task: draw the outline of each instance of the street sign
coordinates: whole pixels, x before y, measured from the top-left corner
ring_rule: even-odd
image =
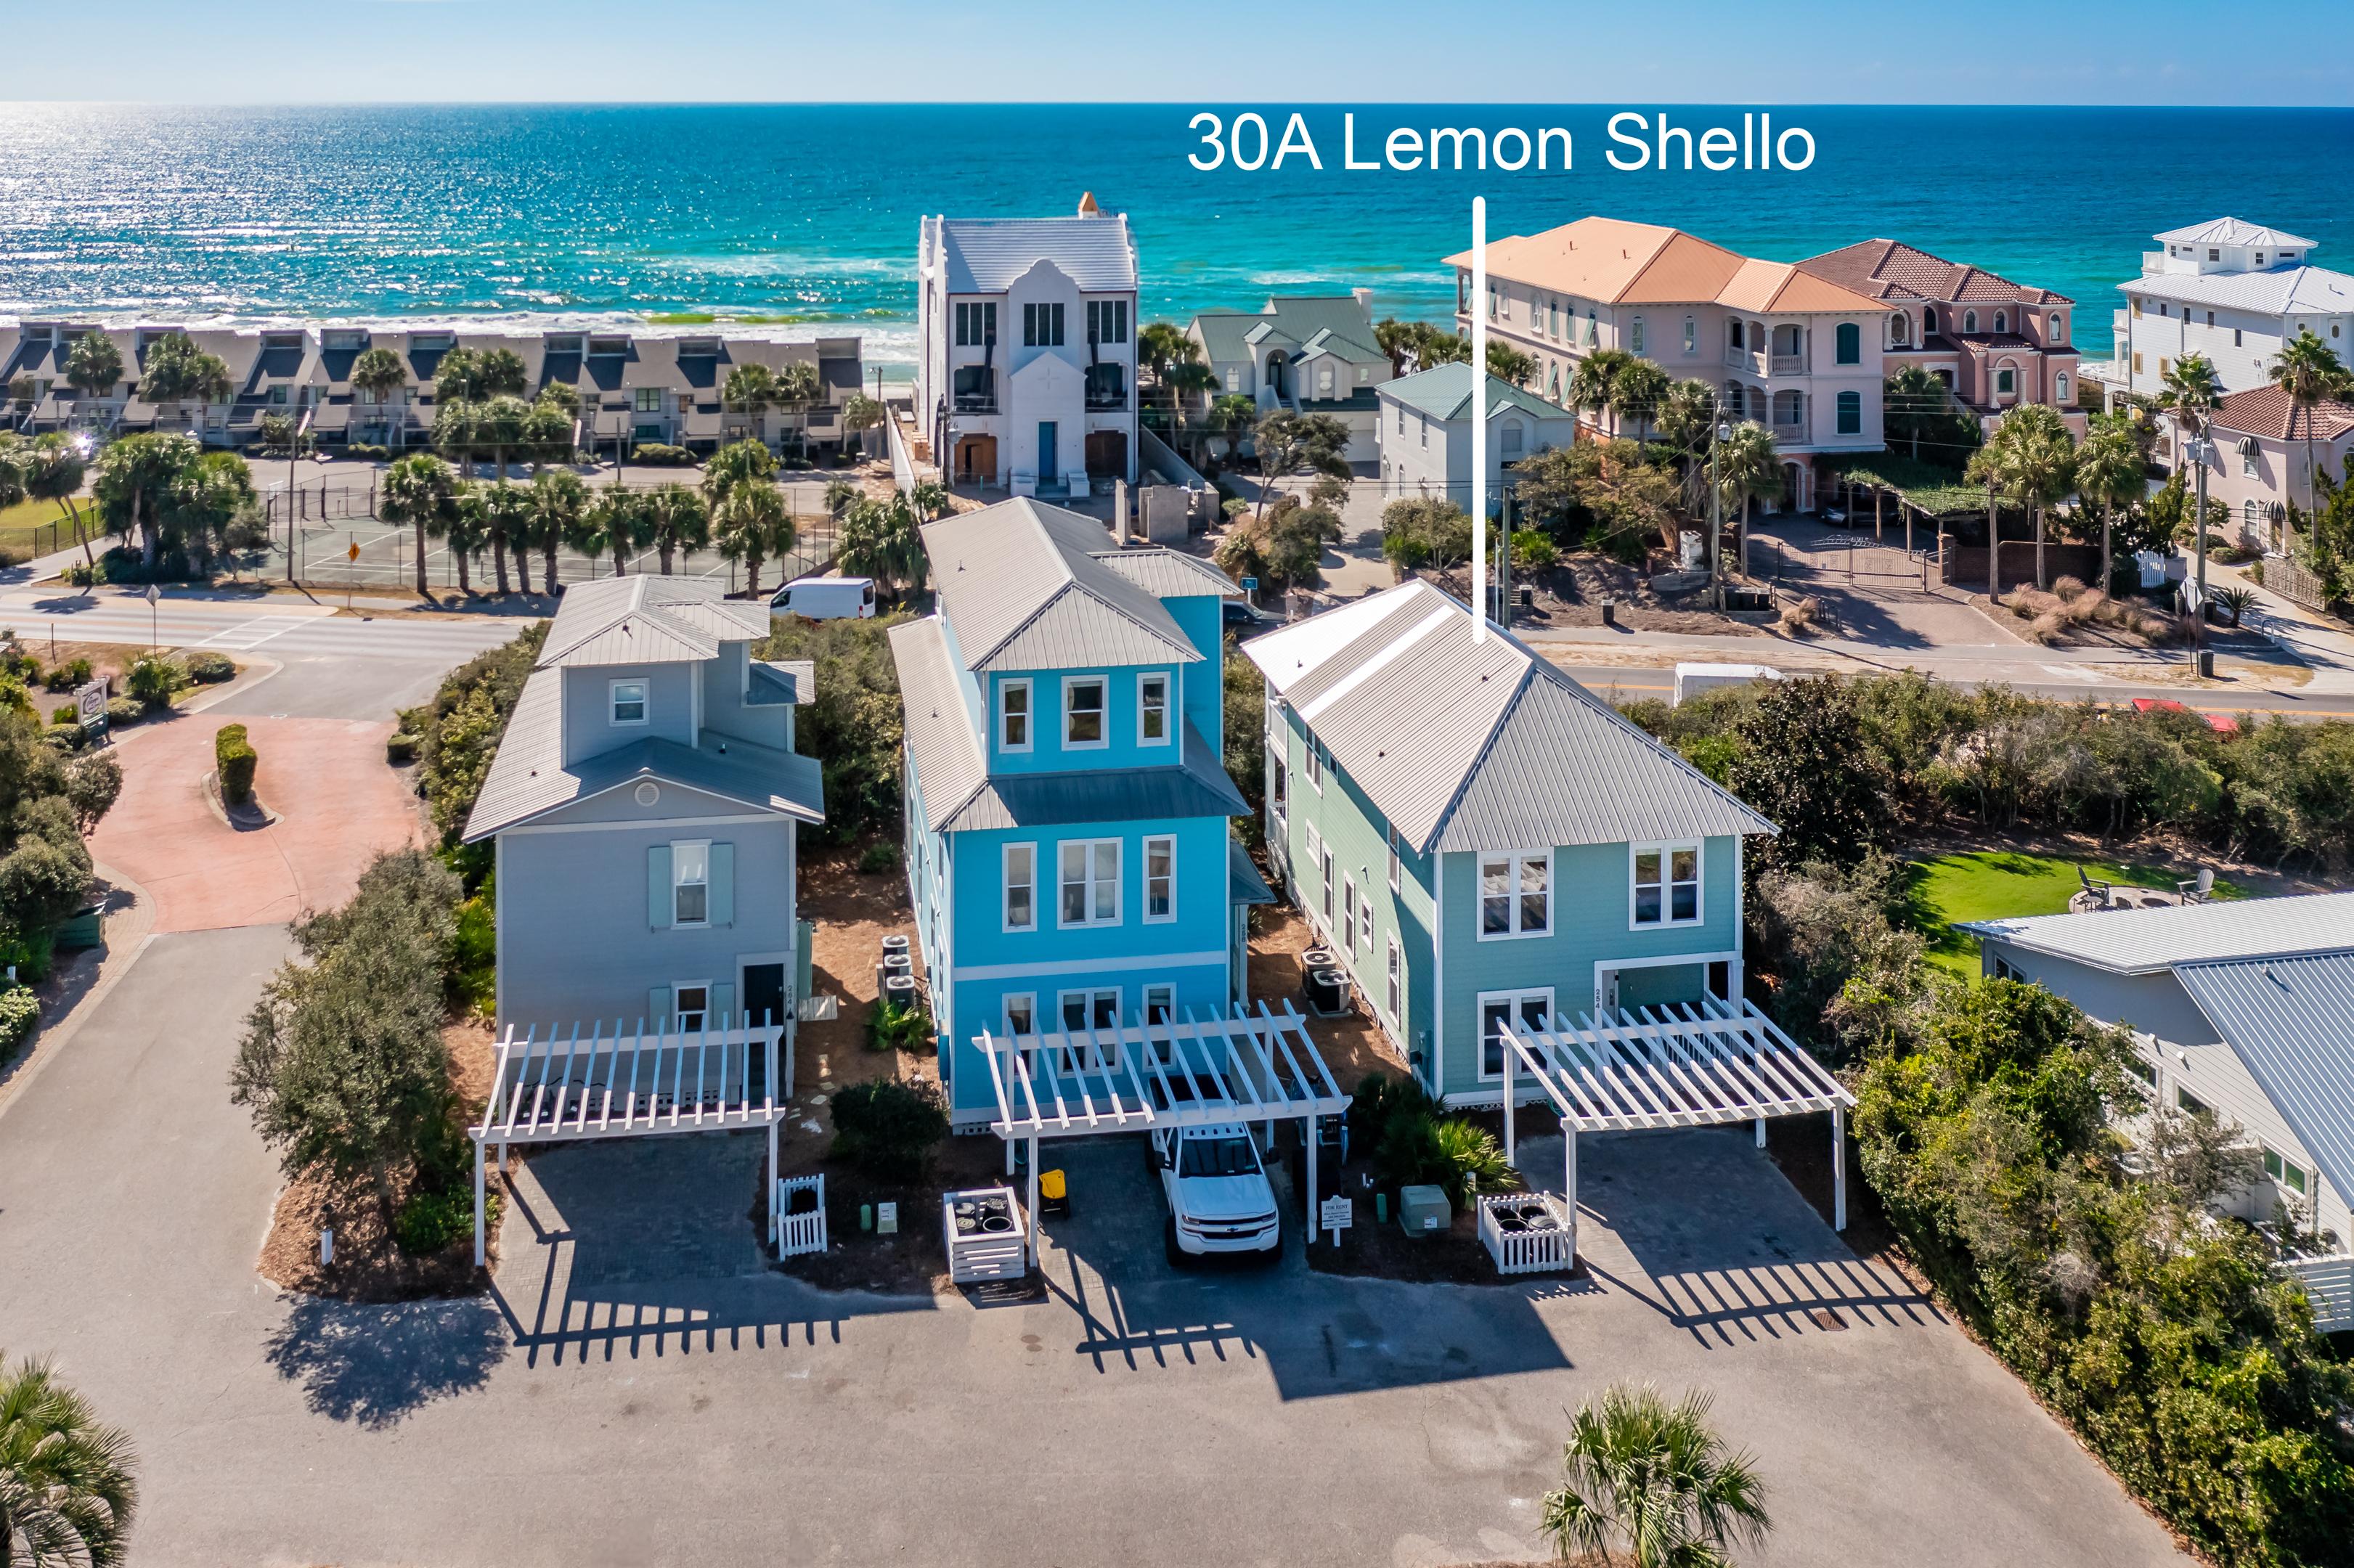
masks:
[[[1320,1209],[1320,1228],[1326,1230],[1334,1245],[1338,1244],[1340,1231],[1353,1227],[1353,1200],[1346,1195],[1335,1195],[1322,1201]]]
[[[106,705],[108,698],[108,681],[101,676],[86,683],[76,691],[76,710],[78,722],[87,731],[102,731],[107,725]]]
[[[143,596],[146,602],[150,603],[151,607],[156,605],[160,599],[160,594],[156,586],[152,583],[146,587]]]
[[[355,563],[360,558],[361,547],[355,539],[349,546],[347,551],[347,558]]]

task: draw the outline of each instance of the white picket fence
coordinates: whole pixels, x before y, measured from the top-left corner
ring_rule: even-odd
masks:
[[[779,1179],[772,1198],[772,1213],[775,1218],[779,1258],[824,1252],[828,1245],[828,1236],[823,1173]],[[815,1194],[814,1209],[802,1213],[790,1213],[790,1194],[806,1190]]]
[[[1478,1232],[1501,1275],[1511,1275],[1562,1270],[1573,1266],[1571,1218],[1561,1200],[1550,1194],[1507,1193],[1482,1195],[1478,1200]],[[1534,1206],[1553,1223],[1541,1229],[1504,1228],[1504,1221]]]
[[[2284,1266],[2285,1272],[2302,1285],[2312,1306],[2316,1327],[2324,1331],[2354,1330],[2354,1255],[2338,1255],[2290,1261]]]

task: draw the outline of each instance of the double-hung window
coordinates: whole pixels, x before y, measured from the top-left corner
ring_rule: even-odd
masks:
[[[1060,895],[1060,925],[1066,927],[1119,924],[1119,840],[1064,842],[1059,848]]]
[[[1101,748],[1108,745],[1106,725],[1107,683],[1101,676],[1066,678],[1064,683],[1064,747],[1074,749]]]
[[[1320,867],[1323,864],[1320,837],[1315,826],[1311,822],[1304,827],[1303,833],[1305,861],[1311,867]]]
[[[1629,348],[1632,353],[1639,355],[1645,352],[1645,323],[1643,317],[1636,316],[1629,323]]]
[[[1394,825],[1386,829],[1387,858],[1387,879],[1389,886],[1394,893],[1400,890],[1402,863],[1397,832]]]
[[[1060,302],[1047,303],[1025,303],[1023,307],[1024,346],[1059,346],[1065,343],[1065,305]]]
[[[1398,942],[1393,938],[1386,945],[1385,1012],[1394,1024],[1401,1019],[1403,994],[1402,953]]]
[[[1003,681],[998,687],[998,743],[1001,751],[1021,753],[1032,750],[1032,683],[1026,679]]]
[[[643,679],[627,679],[610,682],[610,722],[617,726],[641,726],[649,723],[649,683]]]
[[[1057,1005],[1064,1033],[1078,1037],[1066,1048],[1055,1053],[1055,1068],[1064,1074],[1117,1071],[1119,1065],[1119,1035],[1122,994],[1117,987],[1060,992]],[[1110,1032],[1107,1034],[1090,1034],[1097,1031]]]
[[[1036,846],[1032,843],[1010,843],[1003,846],[1003,878],[1004,898],[1002,929],[1008,932],[1025,932],[1036,929]]]
[[[1632,926],[1638,927],[1696,924],[1701,918],[1702,851],[1698,843],[1637,845],[1632,849]]]
[[[1358,901],[1356,945],[1361,951],[1371,951],[1373,942],[1373,902],[1368,890],[1361,892]]]
[[[1547,1031],[1553,1010],[1553,993],[1550,988],[1522,992],[1481,993],[1478,998],[1481,1044],[1479,1076],[1484,1080],[1501,1077],[1507,1024],[1524,1034]]]
[[[1480,939],[1547,934],[1551,929],[1552,858],[1550,851],[1482,853],[1479,861]]]
[[[2267,1177],[2277,1185],[2285,1187],[2301,1196],[2307,1195],[2309,1189],[2308,1174],[2303,1168],[2269,1148],[2264,1150],[2264,1166]]]
[[[707,982],[680,982],[673,988],[673,1026],[681,1033],[704,1031],[709,1021],[711,988]]]
[[[1087,330],[1088,342],[1099,344],[1124,344],[1128,339],[1128,303],[1124,301],[1087,301]]]
[[[1333,858],[1329,843],[1319,842],[1316,850],[1321,890],[1321,908],[1325,928],[1329,933],[1332,928],[1334,911],[1334,890]],[[1341,935],[1345,938],[1346,931],[1344,927]]]
[[[1342,879],[1342,895],[1341,906],[1341,921],[1338,933],[1340,948],[1345,952],[1354,947],[1359,905],[1357,884],[1352,876],[1344,875]]]
[[[672,845],[673,924],[674,927],[697,927],[709,924],[709,894],[710,842],[706,841],[676,842]]]
[[[655,387],[638,387],[634,391],[634,411],[641,413],[660,413],[663,408],[663,389]]]
[[[1311,732],[1305,736],[1303,765],[1305,773],[1312,788],[1320,795],[1324,789],[1324,770],[1327,758],[1322,745]]]
[[[1006,993],[1002,1001],[1006,1033],[1018,1036],[1033,1034],[1036,1029],[1036,998],[1034,992]]]
[[[1164,673],[1146,673],[1139,676],[1139,743],[1143,746],[1167,745],[1172,735],[1169,707],[1169,677]]]
[[[1172,836],[1154,836],[1144,839],[1142,848],[1144,862],[1144,897],[1143,918],[1149,924],[1174,920],[1174,857],[1175,839]]]

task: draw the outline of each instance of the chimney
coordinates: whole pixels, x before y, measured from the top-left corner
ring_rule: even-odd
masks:
[[[1101,211],[1091,191],[1083,192],[1076,214],[1080,217],[1101,217]]]
[[[1373,296],[1371,288],[1358,287],[1351,291],[1353,298],[1366,313],[1369,318],[1372,314]]]

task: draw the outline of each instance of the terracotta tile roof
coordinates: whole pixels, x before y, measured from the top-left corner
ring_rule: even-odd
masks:
[[[1819,278],[1796,279],[1789,265],[1754,260],[1676,228],[1589,216],[1534,236],[1512,236],[1489,243],[1487,261],[1492,276],[1606,302],[1659,304],[1716,302],[1748,311],[1835,312],[1879,309],[1875,299]],[[1451,266],[1469,267],[1473,258],[1468,249],[1446,259]]]
[[[2048,290],[2019,284],[1975,265],[1953,262],[1905,243],[1884,238],[1875,238],[1807,259],[1796,264],[1800,270],[1880,300],[1915,300],[1940,302],[2015,302],[2032,305],[2072,304],[2072,299]]]
[[[2216,406],[2212,422],[2219,429],[2275,440],[2315,440],[2334,441],[2354,430],[2354,405],[2335,401],[2324,401],[2310,410],[2309,420],[2306,410],[2297,409],[2284,388],[2269,386],[2227,395]]]

